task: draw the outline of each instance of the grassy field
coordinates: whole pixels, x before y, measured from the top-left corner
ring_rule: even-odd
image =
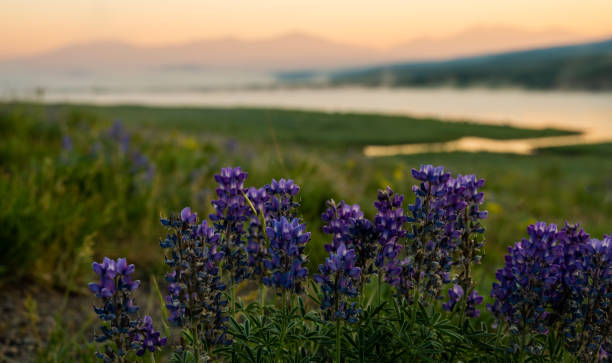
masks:
[[[441,142],[457,139],[464,136],[476,136],[497,139],[508,139],[553,136],[573,134],[569,131],[548,129],[542,130],[529,130],[506,126],[485,125],[466,122],[455,122],[451,123],[429,118],[425,119],[411,117],[367,114],[331,113],[270,109],[228,108],[155,108],[135,106],[115,106],[107,107],[85,106],[73,106],[72,109],[81,112],[94,114],[103,119],[119,119],[131,125],[153,127],[161,131],[174,130],[184,132],[203,134],[209,133],[228,136],[245,141],[267,143],[275,140],[283,144],[315,147],[350,148],[373,144],[388,145],[386,144]]]
[[[248,185],[263,185],[272,178],[291,177],[301,185],[304,215],[315,237],[310,247],[313,266],[323,259],[322,245],[327,240],[320,232],[320,215],[328,198],[357,203],[372,217],[376,189],[390,185],[412,201],[410,169],[426,163],[446,166],[453,173],[474,173],[486,179],[486,208],[491,212],[487,223],[488,255],[482,263],[489,283],[493,270],[501,263],[506,246],[521,238],[527,225],[535,220],[580,222],[596,236],[612,232],[612,161],[609,157],[612,144],[546,149],[533,156],[464,153],[430,154],[374,159],[361,156],[360,147],[366,144],[425,142],[449,140],[463,136],[476,136],[504,139],[568,134],[560,130],[533,130],[405,117],[252,109],[155,108],[130,106],[102,107],[88,106],[5,104],[1,108],[3,144],[0,148],[0,182],[3,262],[0,271],[4,279],[20,280],[23,276],[56,286],[78,286],[79,273],[93,256],[125,254],[138,259],[145,272],[155,271],[161,262],[160,253],[154,248],[162,230],[157,224],[157,217],[190,205],[202,215],[208,215],[215,186],[211,176],[224,165],[240,165],[250,172]],[[105,138],[114,120],[121,120],[130,134],[130,151],[122,153]],[[150,179],[133,171],[133,149],[146,156],[156,170]],[[107,155],[90,156],[95,145],[105,145]],[[69,151],[62,147],[62,138],[69,136],[73,145]]]
[[[543,149],[533,156],[480,153],[427,154],[373,159],[365,158],[361,152],[362,145],[440,141],[449,140],[464,136],[478,136],[498,139],[563,135],[568,133],[560,130],[532,130],[402,117],[252,109],[159,108],[127,106],[108,107],[24,104],[0,104],[0,262],[0,284],[9,286],[7,296],[34,311],[30,297],[14,297],[11,292],[24,281],[45,290],[75,293],[67,302],[81,307],[78,297],[92,279],[91,262],[105,256],[124,256],[137,265],[137,276],[145,281],[161,271],[163,259],[158,243],[164,232],[158,219],[189,205],[202,217],[211,213],[210,201],[216,198],[213,176],[223,166],[241,166],[250,173],[246,185],[262,186],[274,178],[292,178],[300,185],[303,216],[313,236],[307,250],[311,272],[324,258],[323,244],[330,242],[328,236],[322,234],[320,216],[328,198],[360,204],[368,217],[373,217],[377,189],[389,186],[406,195],[406,205],[413,201],[411,168],[424,164],[445,165],[452,173],[474,173],[487,180],[484,190],[489,217],[486,221],[486,255],[476,274],[483,295],[487,295],[496,269],[501,265],[507,246],[524,237],[526,226],[538,220],[559,223],[582,222],[587,231],[598,238],[612,229],[612,144]],[[48,334],[53,342],[38,352],[42,361],[57,357],[69,357],[86,340],[84,331],[92,323],[91,310],[86,309],[87,325],[71,327],[65,315],[56,315],[55,329]],[[153,311],[154,293],[146,298],[146,311]],[[45,301],[56,301],[38,296],[41,311],[45,311]],[[123,126],[112,125],[120,119]]]

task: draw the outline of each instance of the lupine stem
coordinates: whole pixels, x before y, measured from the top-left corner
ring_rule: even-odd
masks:
[[[231,284],[230,290],[231,288],[231,306],[232,316],[235,316],[236,312],[236,297],[235,284]]]
[[[382,277],[382,265],[379,269],[378,275],[377,294],[377,305],[380,306],[381,300],[381,295]]]
[[[259,283],[258,288],[258,292],[259,306],[261,310],[262,314],[264,311],[264,300],[265,302],[264,293],[264,285],[263,283]]]
[[[521,341],[520,348],[519,363],[521,363],[525,362],[525,357],[526,337],[526,325],[527,324],[523,323],[523,327],[521,337]]]
[[[342,327],[341,323],[342,323],[341,319],[337,318],[336,321],[336,363],[340,363],[341,361],[341,341]]]
[[[199,341],[197,325],[194,328],[193,326],[191,330],[192,338],[192,343],[194,348],[195,362],[198,363],[200,362],[200,348],[198,342]]]
[[[414,289],[413,299],[411,315],[411,322],[410,326],[413,327],[416,321],[416,314],[419,297],[419,286],[417,283]]]
[[[281,299],[282,299],[281,303],[282,311],[281,309],[282,315],[282,321],[281,330],[280,345],[278,350],[277,351],[277,359],[280,363],[280,352],[283,346],[284,346],[284,342],[286,333],[287,320],[286,301],[286,291],[287,290],[283,289]]]

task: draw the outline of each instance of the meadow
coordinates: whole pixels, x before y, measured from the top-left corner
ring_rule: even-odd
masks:
[[[489,211],[488,218],[484,221],[486,242],[482,264],[474,273],[479,291],[489,291],[495,270],[503,264],[507,247],[522,238],[528,225],[540,220],[560,224],[578,222],[597,239],[612,231],[612,144],[544,149],[531,156],[479,153],[426,154],[375,159],[368,159],[360,153],[364,145],[449,141],[466,135],[502,139],[563,135],[570,133],[562,130],[535,130],[407,117],[262,109],[166,108],[124,106],[53,105],[6,103],[0,105],[0,226],[0,284],[14,286],[25,282],[42,289],[79,296],[93,278],[91,263],[105,256],[125,256],[130,261],[138,261],[137,275],[144,281],[163,270],[163,259],[158,247],[165,228],[159,225],[159,218],[181,210],[186,204],[203,217],[213,212],[210,203],[215,197],[214,174],[227,165],[240,166],[249,172],[248,185],[261,186],[281,177],[290,178],[300,185],[301,215],[313,237],[305,250],[310,257],[307,265],[312,272],[325,258],[321,216],[328,199],[360,204],[366,216],[374,217],[377,190],[389,186],[406,197],[406,205],[413,202],[411,169],[423,164],[443,165],[454,174],[474,174],[485,179],[486,198],[482,208]]]

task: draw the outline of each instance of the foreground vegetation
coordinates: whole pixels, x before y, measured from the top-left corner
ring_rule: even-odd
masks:
[[[225,167],[214,177],[218,184],[213,213],[203,220],[189,206],[160,222],[168,231],[159,244],[165,252],[167,291],[165,302],[167,321],[180,328],[180,338],[163,337],[154,327],[150,316],[139,317],[131,294],[140,284],[132,279],[135,267],[121,258],[92,264],[99,281],[88,284],[100,303],[94,309],[102,321],[94,341],[101,343],[95,355],[108,362],[126,362],[149,351],[152,356],[170,342],[173,348],[172,362],[229,361],[277,362],[409,361],[413,359],[443,361],[610,361],[608,352],[612,351],[612,236],[592,239],[580,226],[567,224],[561,228],[541,222],[528,226],[528,236],[510,248],[503,268],[496,272],[490,295],[494,301],[486,306],[495,318],[496,332],[480,321],[483,298],[475,287],[473,271],[481,262],[485,231],[481,223],[489,214],[482,209],[484,180],[472,175],[451,176],[440,166],[424,165],[410,172],[418,182],[413,188],[415,203],[404,206],[404,196],[388,188],[379,190],[374,204],[378,212],[372,220],[365,218],[359,206],[330,200],[322,215],[323,231],[332,238],[324,247],[329,255],[310,279],[306,262],[309,258],[304,252],[312,237],[299,213],[299,186],[289,179],[274,180],[262,187],[247,186],[247,173],[240,168]],[[248,283],[258,286],[257,302],[244,305],[235,290]],[[276,304],[267,305],[266,286],[274,292]],[[307,307],[308,300],[320,308]]]
[[[458,153],[420,155],[370,160],[361,155],[360,146],[371,143],[442,141],[468,135],[501,138],[524,137],[560,134],[565,132],[521,130],[504,127],[458,124],[398,117],[346,115],[271,110],[163,109],[136,107],[44,106],[39,105],[3,104],[0,113],[0,199],[1,249],[0,273],[4,284],[29,279],[40,285],[81,292],[85,282],[91,280],[90,263],[104,256],[123,256],[138,263],[137,275],[143,279],[164,269],[156,244],[164,228],[157,223],[159,218],[190,204],[203,216],[213,212],[210,202],[215,198],[213,175],[223,166],[240,164],[248,171],[251,185],[265,185],[273,178],[290,177],[301,186],[301,215],[312,235],[305,252],[310,258],[306,265],[312,272],[325,260],[324,237],[320,216],[328,199],[345,200],[360,204],[366,216],[373,217],[376,211],[370,197],[388,185],[408,198],[406,203],[412,203],[410,168],[426,163],[443,164],[454,173],[475,173],[487,179],[485,205],[490,214],[484,223],[487,228],[487,243],[481,269],[475,270],[474,279],[478,291],[489,291],[494,271],[501,265],[507,246],[522,238],[526,226],[540,219],[561,224],[565,221],[578,222],[595,237],[609,232],[612,209],[612,163],[609,146],[550,149],[533,156]],[[385,142],[385,134],[394,137]]]

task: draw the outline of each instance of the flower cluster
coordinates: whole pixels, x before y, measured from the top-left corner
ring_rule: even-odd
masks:
[[[446,184],[451,176],[441,167],[434,168],[430,165],[426,165],[417,170],[413,169],[412,174],[417,180],[421,181],[420,185],[412,187],[416,195],[415,202],[407,207],[412,215],[404,220],[411,222],[411,229],[406,233],[407,239],[403,246],[405,251],[403,259],[398,258],[391,261],[387,268],[387,281],[396,287],[399,294],[404,296],[410,303],[414,300],[412,292],[416,291],[420,296],[423,291],[434,297],[438,296],[443,284],[450,281],[449,276],[451,261],[451,244],[449,239],[443,234],[445,217],[441,201],[446,191]]]
[[[227,328],[225,324],[228,318],[224,314],[224,308],[228,302],[222,297],[225,286],[219,275],[219,265],[225,253],[218,250],[220,238],[213,227],[209,227],[206,221],[198,222],[196,214],[191,212],[190,208],[186,207],[181,212],[179,217],[172,217],[161,221],[170,231],[165,239],[159,243],[161,247],[169,250],[170,256],[166,256],[166,263],[172,270],[165,276],[168,283],[168,295],[166,299],[166,307],[170,313],[169,321],[176,325],[205,332],[206,343],[210,346],[229,343],[226,334]]]
[[[327,209],[322,215],[322,219],[325,224],[322,229],[324,233],[332,235],[332,244],[326,244],[325,248],[329,253],[336,251],[342,243],[347,247],[345,248],[354,250],[356,257],[355,265],[360,268],[362,273],[359,288],[362,288],[369,275],[375,272],[374,262],[378,252],[378,237],[374,224],[364,217],[359,205],[351,205],[347,204],[343,201],[337,203],[332,199],[327,202]]]
[[[356,259],[355,250],[349,249],[342,243],[338,247],[336,251],[332,251],[324,264],[319,265],[319,274],[315,274],[314,279],[321,287],[323,294],[321,305],[325,317],[329,320],[343,319],[351,323],[356,323],[360,309],[356,308],[357,304],[346,301],[346,298],[355,298],[358,294],[358,289],[361,273],[361,269],[355,266]]]
[[[398,255],[402,247],[399,240],[406,235],[406,231],[402,228],[407,219],[404,215],[402,207],[404,196],[396,193],[388,186],[387,189],[378,191],[377,200],[374,205],[378,211],[374,219],[374,226],[376,230],[380,247],[376,260],[376,266],[380,268],[388,261],[392,263]]]
[[[310,238],[310,232],[306,232],[306,225],[301,223],[297,218],[290,221],[284,217],[271,220],[266,232],[270,242],[269,258],[264,260],[264,264],[270,275],[263,278],[263,282],[268,286],[272,286],[287,291],[300,292],[302,288],[301,283],[307,277],[308,273],[307,268],[303,266],[307,258],[303,253],[306,244]]]
[[[166,344],[166,338],[161,338],[159,332],[154,331],[152,320],[149,316],[145,316],[144,320],[133,319],[138,309],[131,294],[139,287],[139,281],[132,281],[131,276],[135,269],[133,264],[128,265],[125,258],[120,258],[115,261],[105,257],[102,263],[93,262],[93,271],[100,278],[98,283],[89,283],[89,288],[96,296],[102,300],[102,306],[93,308],[96,313],[104,323],[100,327],[102,334],[94,336],[98,343],[111,342],[113,344],[105,344],[104,352],[96,352],[97,356],[106,361],[112,361],[123,358],[130,350],[136,350],[137,355],[143,355],[146,348],[151,351]]]
[[[341,244],[349,245],[353,245],[353,239],[351,238],[350,231],[354,225],[356,220],[363,219],[363,215],[358,204],[350,205],[342,201],[337,205],[333,199],[327,202],[328,209],[323,213],[321,218],[325,224],[322,229],[324,233],[332,235],[332,244],[327,244],[324,246],[327,252],[336,251]]]
[[[161,337],[160,333],[154,329],[152,318],[148,315],[146,315],[138,324],[132,336],[133,345],[137,350],[136,354],[141,357],[147,351],[154,352],[157,348],[165,345],[167,341],[167,337]]]
[[[547,225],[541,221],[527,228],[529,239],[523,239],[508,249],[505,266],[497,271],[496,277],[499,282],[493,284],[491,295],[494,299],[494,304],[488,307],[499,319],[503,319],[511,325],[511,331],[522,334],[529,330],[533,330],[539,333],[547,333],[547,318],[549,314],[547,307],[555,299],[558,292],[557,286],[560,281],[560,272],[559,265],[554,263],[560,248],[559,239],[562,235],[555,224]]]
[[[131,144],[131,136],[120,121],[116,121],[111,128],[107,131],[108,139],[111,143],[111,147],[117,148],[121,153],[129,156],[130,171],[134,174],[144,174],[144,179],[149,181],[153,178],[156,169],[155,165],[149,159],[149,158]]]
[[[265,186],[265,190],[269,198],[266,204],[266,208],[265,213],[268,218],[274,219],[278,219],[283,216],[289,219],[297,217],[297,208],[299,207],[299,203],[295,199],[296,195],[299,193],[300,187],[291,180],[281,179],[277,182],[274,178],[271,183]]]
[[[474,289],[465,299],[466,303],[465,304],[464,310],[465,315],[472,318],[476,318],[480,315],[480,311],[475,307],[483,302],[483,297],[478,294]],[[449,301],[443,304],[443,309],[447,311],[453,311],[455,307],[464,297],[464,289],[459,285],[455,284],[452,288],[448,290]]]
[[[96,135],[96,141],[92,143],[92,139],[81,139],[82,135],[73,135],[65,134],[62,138],[62,162],[67,163],[70,161],[85,160],[92,161],[92,159],[100,157],[107,163],[118,166],[127,171],[132,175],[135,181],[139,180],[143,182],[147,185],[151,182],[156,172],[156,165],[135,145],[131,141],[131,136],[120,121],[116,121],[110,129],[106,130],[100,135]]]
[[[540,222],[528,227],[529,239],[524,239],[509,249],[504,268],[499,270],[496,275],[498,282],[493,284],[492,295],[496,302],[488,308],[499,318],[511,323],[511,330],[523,334],[533,331],[540,333],[547,333],[549,329],[559,329],[563,332],[567,349],[583,359],[592,361],[612,348],[612,247],[612,239],[605,235],[603,240],[592,239],[577,225],[566,224],[562,230],[558,231],[556,226]],[[519,347],[534,352],[534,346]]]
[[[209,217],[221,239],[221,248],[225,255],[223,262],[223,272],[229,274],[231,283],[236,284],[248,277],[248,261],[243,237],[244,233],[244,224],[249,218],[249,216],[252,212],[246,200],[245,195],[247,191],[244,184],[248,174],[239,167],[234,168],[229,167],[221,169],[220,173],[214,176],[218,184],[216,191],[219,199],[212,201],[216,213],[210,215]]]
[[[563,267],[563,290],[569,293],[552,309],[559,314],[561,325],[565,335],[567,348],[582,359],[592,361],[600,354],[600,349],[606,352],[612,351],[612,237],[606,235],[602,240],[592,239],[584,242],[584,237],[588,236],[584,232],[569,234],[566,245],[566,256]],[[566,226],[567,231],[573,231],[570,226]]]
[[[484,200],[484,193],[478,190],[484,186],[484,179],[479,179],[474,175],[463,175],[459,174],[456,178],[450,177],[446,185],[446,192],[442,201],[445,217],[445,230],[441,237],[447,250],[455,250],[455,255],[452,263],[457,267],[458,272],[455,282],[461,286],[464,291],[472,291],[466,301],[465,312],[468,317],[478,316],[480,312],[473,307],[469,302],[482,301],[482,299],[470,299],[473,295],[478,297],[478,293],[474,290],[474,283],[472,277],[472,265],[480,263],[482,256],[481,252],[484,242],[481,236],[485,231],[480,222],[489,214],[479,209]]]
[[[264,187],[260,188],[250,187],[247,192],[247,197],[252,206],[252,209],[249,218],[247,233],[247,241],[248,265],[250,268],[250,274],[251,278],[261,278],[265,271],[263,263],[267,256],[267,251],[265,229],[265,225],[266,215],[264,215],[266,208],[266,204],[270,199]]]

